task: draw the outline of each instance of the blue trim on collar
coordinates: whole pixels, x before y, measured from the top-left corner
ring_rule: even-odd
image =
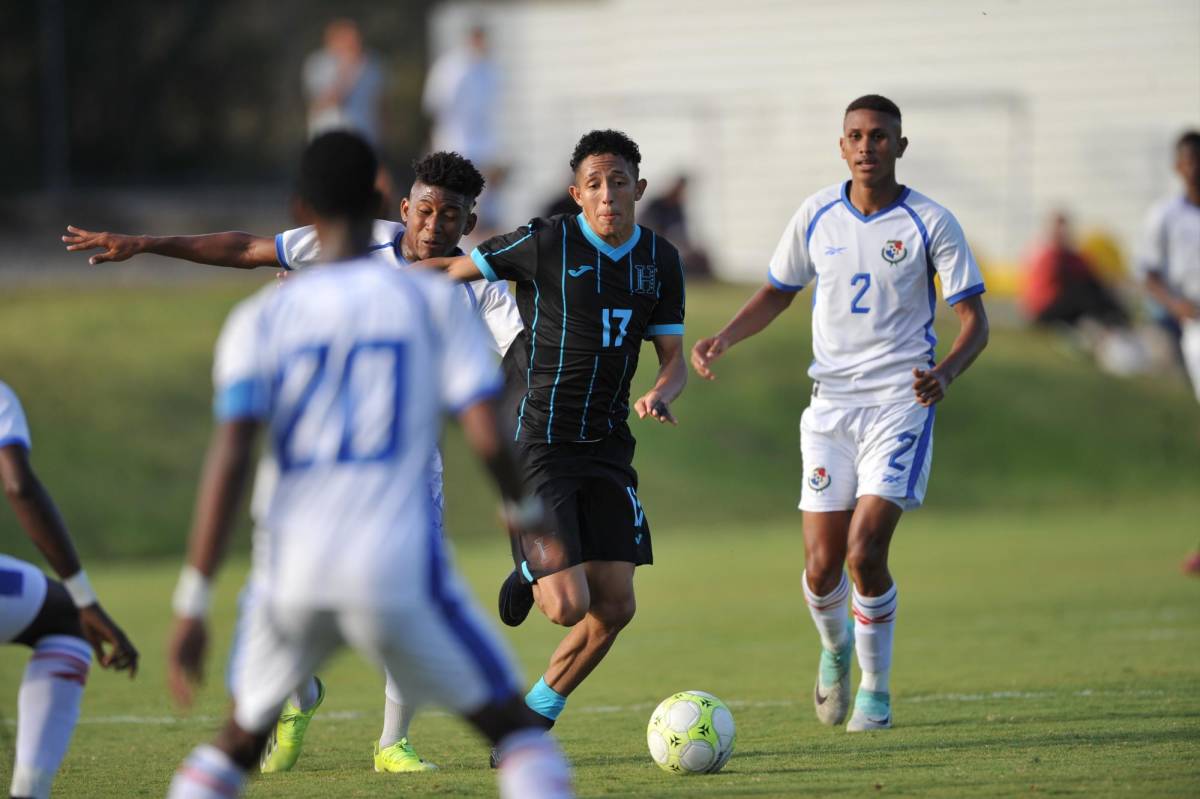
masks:
[[[864,215],[853,205],[848,196],[848,189],[850,185],[850,180],[842,185],[841,198],[843,203],[850,212],[859,220],[865,222],[869,222],[882,216],[890,212],[903,204],[911,192],[910,188],[905,186],[897,197],[893,202],[876,212],[868,216]]]
[[[641,226],[636,224],[632,236],[624,243],[618,247],[612,247],[590,228],[582,211],[576,216],[576,220],[583,235],[597,250],[614,261],[620,259],[632,251],[639,241],[641,233]]]

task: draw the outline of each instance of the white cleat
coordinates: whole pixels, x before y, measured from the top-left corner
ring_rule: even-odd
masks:
[[[846,728],[848,732],[858,732],[888,729],[892,728],[892,716],[890,708],[890,693],[860,690],[856,698],[854,711]]]
[[[842,649],[835,653],[822,649],[818,674],[813,690],[814,706],[817,718],[821,723],[832,726],[841,725],[845,720],[849,709],[850,699],[850,680],[851,662],[854,646],[854,638],[851,634]]]

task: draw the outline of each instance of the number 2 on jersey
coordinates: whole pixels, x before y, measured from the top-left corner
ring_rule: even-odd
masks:
[[[329,345],[321,345],[301,350],[290,359],[280,379],[280,384],[286,384],[290,372],[307,363],[309,374],[277,434],[275,444],[280,468],[284,471],[308,468],[319,460],[332,460],[338,463],[371,462],[389,459],[397,453],[400,436],[400,418],[404,395],[404,378],[406,362],[406,342],[393,340],[358,341],[347,351],[332,408],[327,408],[322,412],[340,416],[341,429],[334,458],[318,455],[316,446],[308,446],[306,452],[297,451],[296,434],[321,383],[326,380]]]
[[[605,307],[602,311],[602,347],[620,347],[624,339],[632,314],[632,309],[615,308],[611,309]],[[615,339],[612,335],[611,325],[616,320],[619,324]]]
[[[865,314],[870,311],[870,307],[864,307],[859,304],[863,299],[871,284],[871,275],[868,273],[856,273],[852,278],[850,282],[852,286],[862,284],[861,288],[851,301],[851,313],[856,314]]]

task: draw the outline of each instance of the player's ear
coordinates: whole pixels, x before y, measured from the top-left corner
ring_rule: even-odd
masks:
[[[400,221],[407,225],[408,221],[409,207],[410,207],[408,197],[401,198],[400,209]]]
[[[897,157],[898,158],[902,157],[907,149],[908,143],[908,139],[902,135],[898,140]]]
[[[648,184],[645,179],[639,179],[635,185],[635,202],[641,199],[646,189]]]
[[[477,213],[472,212],[467,215],[465,224],[463,230],[462,235],[469,235],[474,229],[478,220]]]
[[[581,209],[583,205],[581,198],[579,188],[573,183],[568,186],[568,192],[570,196]]]

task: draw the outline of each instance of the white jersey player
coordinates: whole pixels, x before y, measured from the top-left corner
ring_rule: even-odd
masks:
[[[339,131],[316,138],[305,151],[301,171],[301,200],[312,209],[330,263],[277,287],[265,288],[231,312],[218,344],[214,371],[218,425],[207,461],[185,568],[174,600],[177,622],[171,648],[171,684],[178,700],[187,701],[202,660],[208,587],[232,524],[253,443],[260,427],[268,432],[265,456],[274,462],[279,476],[255,535],[252,577],[258,600],[247,610],[244,651],[236,667],[233,717],[213,746],[198,748],[175,775],[171,797],[217,797],[239,793],[246,770],[256,763],[291,688],[342,645],[348,645],[389,670],[413,705],[433,701],[461,713],[508,754],[499,773],[502,796],[566,796],[571,792],[565,762],[551,740],[539,734],[517,691],[511,660],[452,570],[424,478],[445,410],[459,416],[471,446],[484,459],[510,505],[507,514],[515,532],[540,523],[541,505],[525,494],[488,402],[502,384],[480,323],[458,296],[456,287],[431,274],[399,272],[367,256],[375,159],[368,145],[354,134]]]
[[[52,580],[32,564],[0,552],[0,643],[25,645],[33,651],[20,683],[15,750],[10,796],[46,799],[78,719],[81,699],[91,666],[93,649],[103,666],[136,673],[138,654],[123,632],[102,609],[75,552],[74,545],[51,498],[34,473],[28,457],[32,447],[28,424],[20,401],[8,385],[0,381],[0,481],[24,529],[62,581]]]
[[[892,725],[889,678],[897,593],[886,563],[890,541],[902,512],[919,507],[924,499],[932,458],[934,409],[946,390],[987,344],[987,322],[981,299],[985,285],[959,225],[947,209],[895,181],[895,161],[905,150],[899,109],[888,99],[872,94],[851,102],[844,118],[841,152],[851,170],[851,180],[823,190],[805,200],[786,228],[769,265],[768,282],[719,334],[697,342],[692,353],[693,366],[702,377],[713,379],[710,365],[734,344],[764,329],[805,286],[813,290],[812,398],[800,421],[804,477],[801,496],[806,551],[805,594],[823,646],[814,699],[819,720],[840,725],[849,713],[851,653],[857,648],[862,677],[848,731],[888,728]],[[943,298],[956,310],[962,328],[948,355],[940,363],[935,360],[935,277],[941,281]],[[847,604],[852,604],[854,624],[847,628]],[[848,565],[854,588],[842,570]]]
[[[458,154],[439,151],[413,163],[415,178],[408,195],[400,202],[401,222],[377,219],[372,223],[367,255],[380,263],[402,269],[417,260],[460,253],[458,242],[473,229],[476,219],[473,209],[485,181],[473,164]],[[310,225],[265,238],[237,231],[193,236],[131,236],[71,228],[63,238],[72,252],[97,248],[103,251],[90,257],[92,263],[121,261],[138,254],[153,253],[202,263],[240,268],[275,267],[289,272],[306,268],[323,260],[317,229]],[[520,316],[507,284],[479,280],[457,289],[457,299],[472,309],[486,324],[495,348],[523,384],[523,365],[527,360]],[[290,770],[298,760],[307,726],[324,696],[324,687],[316,677],[305,680],[292,697],[265,754],[262,769],[266,772]],[[385,690],[384,726],[373,755],[376,771],[411,772],[436,768],[418,756],[408,738],[412,712],[389,674]],[[275,476],[268,462],[262,463],[256,477],[252,513],[256,520],[271,495]],[[439,516],[444,503],[442,459],[436,450],[431,460],[428,484]],[[240,650],[240,636],[236,636],[228,674],[232,677]],[[253,601],[253,590],[246,591],[243,606]]]
[[[1176,170],[1186,186],[1184,193],[1159,203],[1149,212],[1136,262],[1138,272],[1152,298],[1161,305],[1179,326],[1181,335],[1180,344],[1186,368],[1196,395],[1200,400],[1200,131],[1191,131],[1181,136],[1176,145]]]

